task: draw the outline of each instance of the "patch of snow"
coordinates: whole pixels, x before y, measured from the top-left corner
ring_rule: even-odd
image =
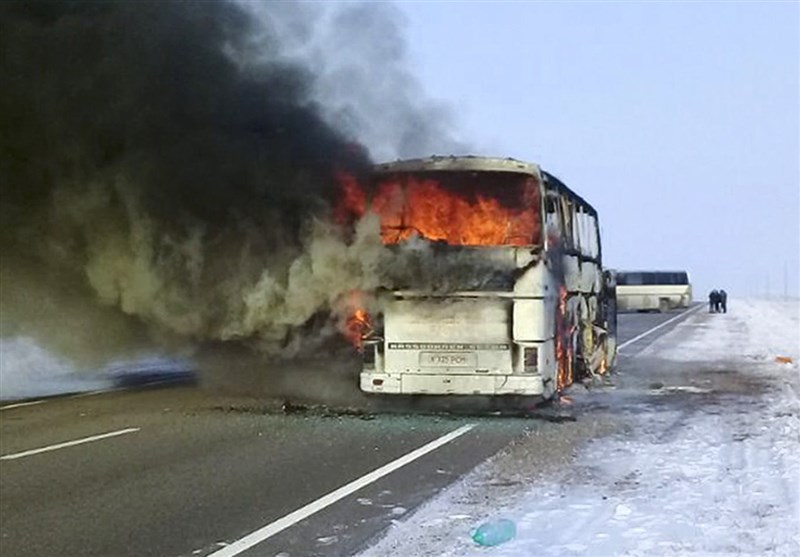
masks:
[[[787,366],[797,370],[800,353],[800,301],[754,300],[747,299],[737,301],[729,307],[728,314],[700,314],[680,324],[677,329],[689,330],[695,334],[676,345],[670,341],[674,335],[665,335],[642,352],[640,356],[656,356],[676,361],[704,362],[748,359],[772,364],[777,356],[787,356],[793,359],[793,363]]]
[[[0,400],[7,401],[108,389],[119,386],[141,385],[151,382],[185,380],[194,377],[194,363],[188,359],[149,354],[112,361],[101,367],[77,367],[74,363],[47,350],[28,337],[0,337]]]
[[[79,373],[72,363],[49,352],[41,347],[32,339],[25,337],[0,338],[0,400],[15,400],[48,396],[57,394],[90,391],[111,387],[111,381],[95,373]]]
[[[800,555],[800,413],[798,359],[800,355],[799,303],[768,300],[731,300],[728,314],[694,314],[626,364],[625,377],[652,365],[667,371],[667,379],[685,383],[661,388],[661,396],[647,398],[651,391],[644,386],[635,407],[620,405],[620,418],[630,425],[624,431],[583,445],[571,466],[543,478],[534,470],[519,469],[527,478],[527,487],[511,493],[491,484],[500,472],[492,458],[392,527],[384,538],[363,553],[364,557],[399,555],[456,557],[493,555],[498,557],[599,555],[740,556],[776,555],[786,557]],[[509,517],[517,522],[517,538],[491,549],[478,547],[468,536],[482,522],[501,516]],[[775,362],[777,356],[792,358],[791,364]],[[623,389],[607,394],[621,398]]]

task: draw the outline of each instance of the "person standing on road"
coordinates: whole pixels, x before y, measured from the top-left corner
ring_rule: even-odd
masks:
[[[717,311],[718,306],[719,302],[719,294],[716,290],[712,290],[709,294],[709,313],[713,313]]]
[[[725,290],[721,288],[718,294],[719,299],[719,303],[721,307],[721,311],[724,313],[727,313],[727,294]]]

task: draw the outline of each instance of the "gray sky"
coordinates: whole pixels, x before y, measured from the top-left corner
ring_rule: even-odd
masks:
[[[406,31],[412,68],[428,94],[452,106],[460,134],[482,154],[511,156],[541,164],[592,203],[600,212],[606,266],[627,269],[650,268],[689,269],[698,299],[714,287],[723,287],[733,295],[763,295],[769,284],[772,294],[783,294],[785,265],[791,294],[797,296],[800,249],[800,11],[798,2],[761,2],[588,2],[572,3],[554,2],[398,2],[407,17]]]

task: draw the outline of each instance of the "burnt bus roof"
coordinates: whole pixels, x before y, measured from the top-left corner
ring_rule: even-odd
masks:
[[[425,158],[402,160],[374,165],[374,171],[379,174],[384,174],[410,172],[464,171],[482,171],[511,172],[529,174],[540,180],[541,176],[540,169],[538,165],[509,158],[501,158],[470,156],[434,156]]]
[[[577,201],[593,216],[597,219],[597,212],[592,205],[583,198],[568,187],[556,177],[546,171],[542,171],[545,183],[549,185],[554,185],[556,189],[567,193],[568,196],[573,198]]]
[[[573,191],[557,178],[551,174],[543,170],[536,164],[526,162],[511,158],[505,158],[474,156],[434,156],[425,158],[402,160],[374,165],[373,169],[376,174],[387,174],[411,172],[483,171],[490,172],[505,172],[527,174],[566,194],[577,201],[591,214],[596,217],[598,213],[587,201]]]
[[[684,273],[688,274],[687,270],[672,270],[657,269],[653,270],[615,270],[615,273],[619,275],[621,274],[642,273],[668,273],[675,274]]]

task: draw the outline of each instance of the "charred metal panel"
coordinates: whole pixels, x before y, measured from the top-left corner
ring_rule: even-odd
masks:
[[[568,292],[578,292],[582,290],[581,285],[581,275],[580,260],[577,256],[565,255],[562,262],[564,278],[564,284]]]
[[[581,270],[579,286],[579,291],[585,293],[598,293],[600,290],[602,282],[602,272],[600,266],[593,262],[589,261],[584,261],[581,265],[582,269]]]

